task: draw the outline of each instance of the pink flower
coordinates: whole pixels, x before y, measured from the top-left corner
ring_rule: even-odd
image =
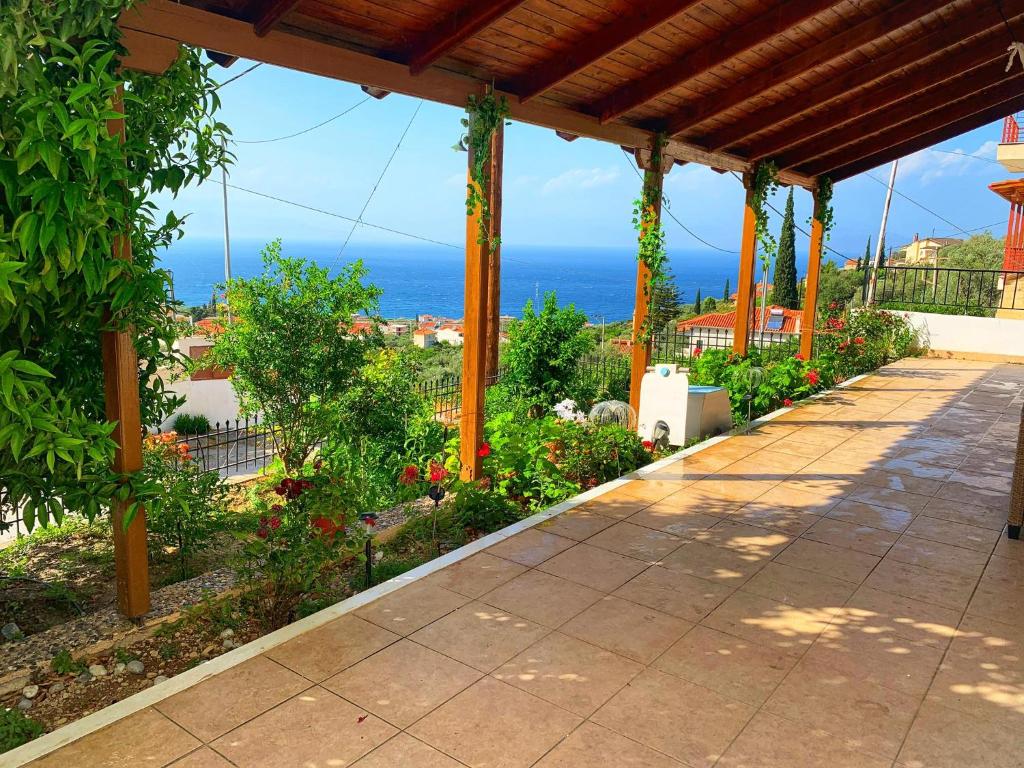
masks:
[[[485,458],[491,454],[491,448],[488,442],[484,442],[480,447],[477,452],[478,457]]]
[[[791,398],[786,398],[783,400],[783,404],[785,407],[789,407],[793,405],[793,402]]]

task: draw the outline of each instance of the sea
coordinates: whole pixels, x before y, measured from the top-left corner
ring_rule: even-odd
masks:
[[[619,247],[568,247],[502,245],[501,313],[519,317],[526,301],[542,298],[546,292],[555,291],[560,305],[573,304],[593,322],[629,320],[633,312],[636,266],[635,249]],[[379,311],[382,316],[410,318],[422,313],[461,318],[464,304],[464,254],[461,249],[431,244],[350,244],[339,258],[338,243],[285,241],[281,248],[286,256],[301,257],[336,271],[345,263],[360,259],[369,271],[368,280],[383,290]],[[183,238],[163,254],[161,262],[173,275],[175,298],[188,306],[206,304],[224,279],[223,241]],[[694,302],[698,289],[703,297],[722,298],[727,278],[735,292],[738,255],[705,250],[669,250],[669,261],[684,303]],[[262,269],[261,250],[266,243],[232,239],[232,277],[258,276]]]

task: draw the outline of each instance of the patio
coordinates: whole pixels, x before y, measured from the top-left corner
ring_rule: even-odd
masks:
[[[281,632],[185,674],[199,683],[184,689],[175,679],[155,688],[117,706],[135,713],[28,764],[36,768],[105,766],[380,768],[387,766],[500,768],[594,766],[794,768],[798,766],[923,768],[1021,765],[1019,731],[1024,718],[1024,544],[1004,538],[1013,455],[1024,392],[1024,368],[953,360],[908,359],[768,421],[749,434],[730,437],[514,535],[496,534],[497,543],[369,602],[355,598],[322,614],[336,617],[281,643]]]

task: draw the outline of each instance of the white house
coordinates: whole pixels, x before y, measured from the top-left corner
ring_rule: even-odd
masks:
[[[735,312],[709,313],[678,322],[676,332],[685,334],[687,351],[690,356],[698,349],[728,349],[732,347]],[[761,333],[761,314],[760,307],[754,308],[752,324],[752,345],[757,346],[765,346],[792,341],[799,338],[801,311],[771,306],[767,308],[763,337]]]
[[[436,330],[436,338],[438,342],[445,342],[454,345],[463,345],[463,326],[458,323],[446,323]]]
[[[437,342],[437,332],[430,328],[419,328],[412,333],[413,344],[421,348],[425,349],[433,347]]]

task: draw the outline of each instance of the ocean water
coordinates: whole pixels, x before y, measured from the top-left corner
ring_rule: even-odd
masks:
[[[634,249],[589,247],[569,248],[502,245],[501,313],[519,317],[526,301],[556,290],[560,304],[573,303],[593,321],[628,320],[633,313],[636,261]],[[339,261],[337,243],[284,241],[283,250],[287,256],[300,256],[336,270],[346,262],[361,259],[369,271],[369,280],[382,289],[381,314],[386,317],[411,317],[421,313],[458,317],[463,316],[464,253],[458,249],[433,245],[350,244]],[[208,303],[215,286],[224,280],[222,241],[184,238],[163,254],[162,264],[173,272],[176,298],[188,305]],[[699,287],[702,297],[722,298],[726,278],[735,291],[738,256],[701,250],[669,250],[670,264],[685,302],[693,302]],[[261,272],[260,241],[232,241],[232,272],[234,277],[252,276]]]

